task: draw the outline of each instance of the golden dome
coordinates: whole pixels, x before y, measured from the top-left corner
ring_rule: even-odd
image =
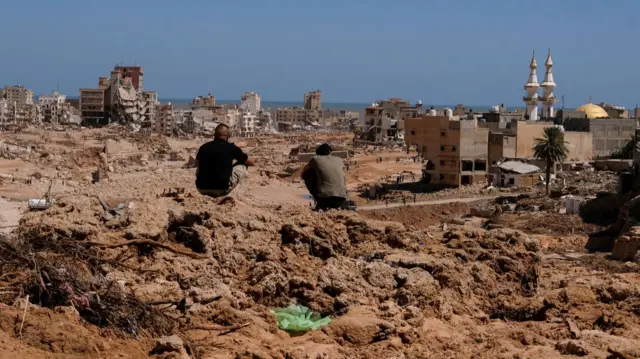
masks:
[[[597,105],[592,104],[590,99],[589,103],[581,106],[576,109],[576,111],[584,112],[587,118],[590,119],[605,118],[609,118],[609,116],[607,112],[601,107]]]

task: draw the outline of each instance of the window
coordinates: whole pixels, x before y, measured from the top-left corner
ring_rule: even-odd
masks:
[[[445,165],[445,161],[444,160],[440,160],[440,166],[444,166]]]
[[[443,144],[440,148],[441,151],[445,151],[445,147]]]
[[[452,146],[452,152],[455,152],[456,150],[456,146]]]
[[[440,133],[441,137],[445,137],[446,136],[446,132],[445,131],[441,131]]]
[[[439,178],[440,180],[444,180],[444,175],[440,174]]]
[[[415,130],[411,130],[411,135],[415,135]]]

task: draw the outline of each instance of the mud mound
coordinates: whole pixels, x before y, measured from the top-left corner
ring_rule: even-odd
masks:
[[[469,213],[470,207],[465,203],[455,202],[453,203],[419,206],[411,206],[376,210],[364,211],[361,214],[366,218],[388,221],[395,221],[403,223],[405,225],[409,225],[421,228],[442,223],[453,219],[457,219]]]
[[[181,182],[191,173],[182,169],[124,182],[100,183],[87,188],[87,193],[64,197],[46,211],[26,213],[20,224],[19,239],[0,241],[0,284],[8,293],[0,295],[0,301],[10,305],[26,297],[41,310],[75,307],[87,330],[101,329],[106,342],[115,338],[140,339],[144,350],[139,357],[175,355],[154,351],[156,338],[162,350],[175,350],[193,358],[375,358],[457,357],[461,358],[532,357],[555,358],[578,352],[597,357],[612,351],[631,358],[640,328],[640,307],[637,269],[630,268],[613,274],[585,265],[586,257],[550,256],[538,238],[523,230],[504,228],[487,230],[476,226],[451,224],[450,219],[466,214],[468,206],[460,204],[408,208],[358,213],[345,211],[313,212],[305,205],[282,205],[254,195],[261,179],[227,197],[216,199],[196,195],[177,201],[150,193],[160,181]],[[268,309],[293,303],[304,305],[323,316],[331,315],[334,321],[323,329],[297,336],[280,331]],[[268,182],[265,188],[291,189],[286,183]],[[449,221],[446,231],[424,227]],[[22,342],[31,349],[46,350],[27,338]],[[158,338],[169,333],[179,337]],[[540,216],[538,226],[548,217]],[[104,357],[106,349],[97,348]]]

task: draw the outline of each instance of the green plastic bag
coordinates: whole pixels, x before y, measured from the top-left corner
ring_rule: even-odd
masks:
[[[320,318],[319,316],[313,314],[308,307],[297,305],[291,305],[286,308],[274,308],[270,310],[276,317],[280,329],[293,332],[305,332],[311,330],[316,330],[330,323],[331,321],[331,317]]]

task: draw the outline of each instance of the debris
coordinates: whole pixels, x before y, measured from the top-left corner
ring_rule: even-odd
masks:
[[[294,332],[305,332],[311,330],[316,330],[330,323],[332,318],[328,317],[322,318],[314,314],[306,307],[298,305],[292,305],[286,308],[276,308],[269,310],[276,316],[278,323],[278,327],[283,330]]]

